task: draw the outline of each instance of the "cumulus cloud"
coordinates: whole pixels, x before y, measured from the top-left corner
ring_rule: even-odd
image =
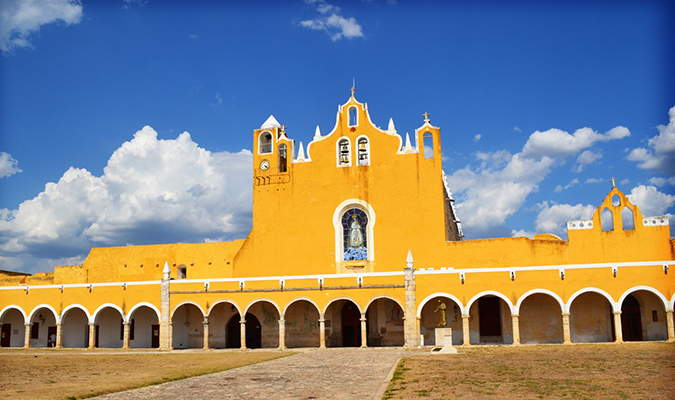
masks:
[[[349,18],[345,18],[340,14],[341,10],[339,7],[330,4],[323,0],[305,0],[306,3],[314,7],[319,14],[316,18],[301,21],[300,25],[309,29],[325,31],[331,38],[334,42],[343,38],[351,39],[358,37],[364,37],[361,26],[353,17]]]
[[[585,205],[579,204],[575,205],[565,204],[553,204],[549,206],[548,200],[538,204],[537,207],[540,210],[535,221],[535,231],[538,233],[552,233],[562,237],[566,237],[566,222],[571,220],[586,219],[591,219],[596,207],[589,205]]]
[[[37,33],[42,25],[61,21],[67,25],[80,23],[82,15],[82,3],[78,0],[2,0],[0,4],[0,49],[5,55],[11,54],[16,47],[31,47],[30,36]]]
[[[661,186],[670,185],[675,186],[675,177],[666,178],[658,177],[651,177],[649,181],[652,185],[660,187]]]
[[[639,185],[631,190],[631,193],[627,195],[631,203],[638,206],[645,217],[665,215],[668,209],[675,205],[675,195],[668,194],[661,192],[654,186]]]
[[[577,157],[577,161],[576,165],[573,169],[573,171],[579,173],[583,171],[587,165],[591,164],[603,157],[600,152],[594,152],[590,150],[585,150]]]
[[[562,185],[557,185],[555,189],[555,192],[558,193],[562,191],[570,188],[574,186],[579,183],[579,180],[577,179],[573,179],[571,182],[563,187]]]
[[[627,128],[619,126],[614,128],[603,134],[594,131],[590,128],[580,128],[571,135],[567,132],[557,129],[550,129],[544,132],[536,131],[530,136],[523,149],[522,153],[524,157],[531,157],[535,158],[546,157],[568,157],[590,147],[597,142],[604,142],[617,139],[621,139],[631,135]]]
[[[8,177],[16,173],[22,172],[22,170],[18,168],[18,161],[14,159],[11,155],[5,152],[0,152],[0,178]]]
[[[649,139],[647,144],[649,148],[636,148],[631,151],[627,158],[631,161],[637,162],[639,168],[653,170],[670,175],[675,175],[675,105],[669,111],[670,120],[668,126],[660,125],[657,127],[659,134]]]
[[[480,134],[476,134],[478,135],[475,135],[473,139],[475,141],[473,142],[478,142],[481,138],[482,136]]]
[[[199,147],[186,132],[171,140],[158,140],[155,130],[146,126],[112,154],[102,176],[96,177],[86,170],[72,167],[55,183],[49,183],[38,196],[19,205],[18,209],[0,211],[0,257],[11,258],[30,257],[57,260],[80,259],[91,247],[100,246],[181,242],[201,242],[207,239],[228,239],[245,236],[251,228],[252,196],[251,188],[252,172],[252,154],[246,150],[236,153],[223,152],[213,153]]]

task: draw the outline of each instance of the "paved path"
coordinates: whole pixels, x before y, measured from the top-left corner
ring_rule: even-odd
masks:
[[[381,398],[383,390],[398,359],[406,353],[400,348],[370,348],[366,349],[348,348],[330,349],[306,351],[292,356],[226,371],[98,397],[96,399],[177,399],[181,398],[204,399],[365,399]]]

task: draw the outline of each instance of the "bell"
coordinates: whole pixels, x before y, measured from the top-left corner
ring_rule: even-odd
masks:
[[[361,141],[359,144],[359,150],[361,151],[365,151],[367,150],[366,146],[366,142],[365,141]]]

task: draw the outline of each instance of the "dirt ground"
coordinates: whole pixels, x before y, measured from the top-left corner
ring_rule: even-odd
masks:
[[[513,347],[509,346],[484,346],[465,349],[459,348],[456,355],[425,355],[406,358],[401,361],[383,399],[406,399],[423,397],[434,399],[477,398],[516,399],[675,399],[675,343],[589,344],[569,346],[558,345]]]
[[[294,354],[290,352],[267,351],[167,352],[129,352],[100,350],[90,351],[70,349],[66,350],[42,349],[1,349],[0,354],[0,398],[25,399],[76,399],[159,383],[187,377],[220,371]]]

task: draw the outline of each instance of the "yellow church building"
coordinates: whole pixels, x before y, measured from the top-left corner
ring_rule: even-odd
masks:
[[[442,303],[447,313],[445,326],[452,328],[454,345],[601,342],[645,340],[675,340],[673,317],[675,294],[675,255],[666,217],[646,217],[614,186],[589,220],[567,222],[568,241],[547,233],[528,238],[464,239],[462,228],[442,167],[440,129],[432,125],[427,113],[413,140],[398,134],[392,121],[383,130],[370,121],[367,104],[358,102],[353,93],[338,110],[334,129],[324,137],[318,129],[306,149],[287,136],[286,129],[271,116],[253,135],[253,228],[246,239],[229,242],[93,248],[82,265],[55,267],[53,273],[24,274],[0,271],[0,318],[2,347],[111,348],[262,348],[432,345]]]

